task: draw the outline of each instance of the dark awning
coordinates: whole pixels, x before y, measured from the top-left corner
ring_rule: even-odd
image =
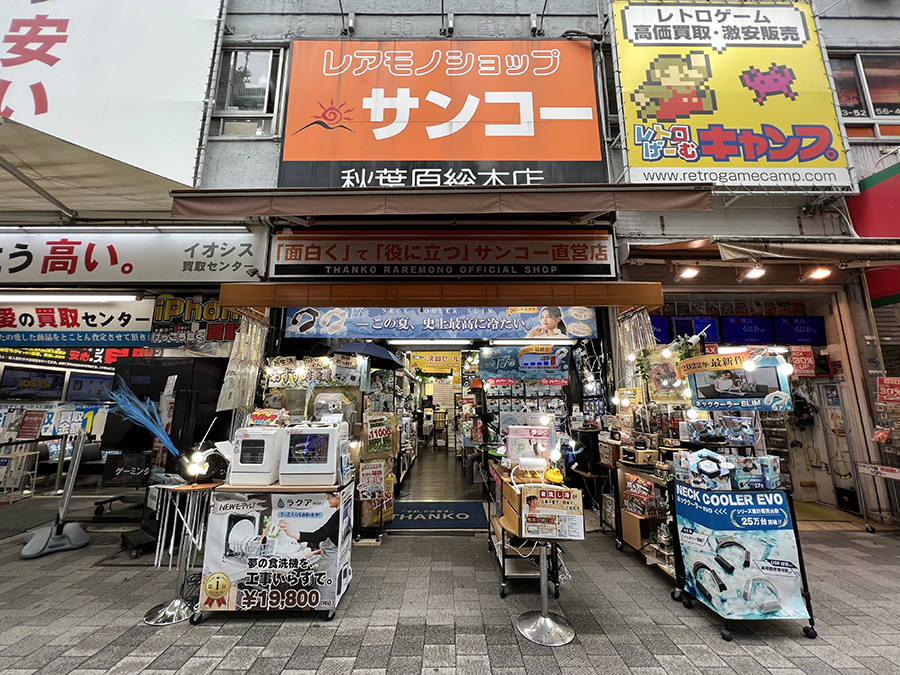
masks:
[[[835,261],[847,263],[866,261],[900,261],[900,239],[894,238],[822,237],[781,237],[774,236],[757,238],[737,237],[711,237],[710,242],[717,245],[722,260],[755,260],[826,261]]]
[[[261,189],[173,190],[172,215],[177,218],[228,219],[238,217],[281,217],[309,219],[323,217],[359,217],[466,214],[501,215],[530,214],[562,214],[576,222],[615,211],[712,210],[711,187],[706,185],[675,185],[661,186],[605,185],[571,185],[536,187],[509,186],[500,188],[487,186],[404,189],[367,188],[363,189],[295,189],[291,188]]]

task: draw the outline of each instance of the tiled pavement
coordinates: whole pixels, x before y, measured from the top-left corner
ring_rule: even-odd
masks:
[[[554,649],[534,645],[518,635],[513,624],[519,613],[539,607],[536,584],[521,581],[504,601],[498,595],[498,564],[488,555],[485,537],[437,537],[387,536],[381,547],[355,547],[353,554],[355,576],[332,623],[307,614],[219,614],[194,627],[187,623],[158,629],[140,623],[146,609],[171,597],[175,572],[150,568],[97,566],[117,548],[117,534],[96,534],[90,547],[30,561],[19,560],[19,541],[0,542],[0,674],[155,675],[226,673],[230,675],[427,673],[494,674],[604,673],[611,675],[808,675],[900,673],[900,541],[889,533],[815,532],[802,535],[820,638],[811,641],[802,635],[800,621],[745,622],[737,627],[733,643],[721,640],[714,615],[703,608],[686,609],[669,598],[670,585],[658,571],[647,567],[637,555],[615,552],[611,537],[593,532],[585,542],[567,544],[567,565],[572,577],[551,607],[569,618],[578,631],[575,643]]]

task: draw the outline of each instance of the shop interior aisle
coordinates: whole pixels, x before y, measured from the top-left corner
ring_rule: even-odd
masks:
[[[894,590],[900,541],[889,534],[857,532],[804,532],[802,538],[817,616],[818,640],[798,638],[799,626],[789,621],[739,622],[733,643],[722,642],[712,613],[699,606],[689,610],[670,600],[668,583],[637,555],[615,552],[613,538],[595,532],[567,545],[566,563],[572,576],[558,601],[551,598],[551,610],[567,617],[577,627],[576,641],[562,648],[547,648],[528,642],[515,631],[515,617],[533,607],[538,597],[533,583],[515,585],[506,599],[498,597],[496,563],[486,550],[484,537],[386,537],[380,547],[355,547],[353,579],[332,623],[308,613],[216,614],[197,626],[184,623],[159,629],[141,624],[146,609],[169,598],[175,573],[166,569],[103,566],[101,562],[118,548],[117,534],[99,533],[90,547],[37,561],[21,560],[19,537],[0,542],[0,672],[12,674],[94,672],[147,673],[394,673],[616,673],[621,675],[839,673],[878,675],[897,672],[900,600]]]
[[[467,501],[483,499],[481,483],[466,486],[462,460],[457,458],[453,449],[426,447],[420,447],[418,455],[399,487],[395,498],[400,501]]]

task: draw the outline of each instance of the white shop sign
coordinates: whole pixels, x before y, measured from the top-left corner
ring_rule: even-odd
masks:
[[[213,284],[238,281],[250,281],[248,270],[265,268],[266,233],[264,228],[256,228],[252,231],[219,233],[213,228],[199,229],[194,233],[170,233],[152,232],[132,233],[61,230],[58,234],[12,233],[0,234],[0,284],[50,284],[57,285],[101,283],[120,283]]]
[[[2,0],[0,12],[0,115],[142,169],[191,185],[210,63],[215,46],[217,22],[221,0],[155,0],[148,2],[113,0]]]
[[[66,302],[62,294],[57,302],[25,303],[7,303],[0,300],[0,345],[36,346],[41,345],[63,346],[67,345],[90,346],[145,345],[150,343],[150,332],[155,304],[154,300],[96,303],[76,303]]]

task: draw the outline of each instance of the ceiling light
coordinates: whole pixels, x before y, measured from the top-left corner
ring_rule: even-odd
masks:
[[[829,268],[819,267],[802,275],[799,279],[801,283],[812,280],[821,280],[827,278],[832,274],[832,270]]]
[[[49,302],[53,303],[66,302],[96,303],[115,302],[126,302],[139,300],[137,294],[133,293],[109,294],[74,294],[52,293],[16,293],[0,295],[0,301],[14,303],[26,303]]]
[[[209,226],[195,225],[161,225],[156,228],[159,232],[176,233],[183,233],[196,234],[208,232],[223,233],[245,233],[249,231],[246,225],[218,225],[213,228]]]
[[[766,271],[763,267],[759,266],[759,267],[748,268],[740,272],[737,277],[738,284],[748,279],[758,279],[765,275]]]
[[[518,346],[541,345],[574,345],[576,341],[574,339],[558,338],[538,338],[534,339],[492,339],[489,343],[493,346]]]
[[[676,276],[676,280],[691,279],[696,277],[699,273],[699,269],[695,267],[682,267],[684,268],[679,268]]]
[[[397,346],[414,345],[426,347],[429,346],[466,346],[471,345],[472,341],[464,339],[436,339],[432,340],[422,339],[396,339],[392,340],[388,340],[388,344]]]

